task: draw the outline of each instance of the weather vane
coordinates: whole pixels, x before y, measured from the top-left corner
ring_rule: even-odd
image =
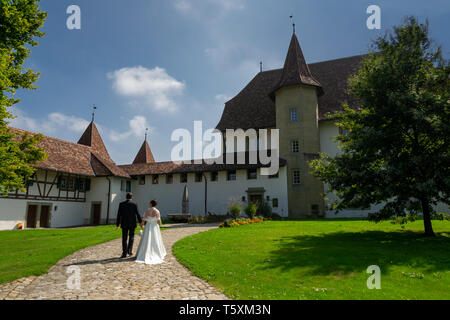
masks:
[[[290,19],[292,23],[293,28],[293,32],[295,35],[295,23],[293,19],[295,17],[292,15],[291,14]]]
[[[92,112],[92,122],[94,122],[95,115],[95,111],[97,108],[95,105],[95,103],[92,107],[93,111]]]

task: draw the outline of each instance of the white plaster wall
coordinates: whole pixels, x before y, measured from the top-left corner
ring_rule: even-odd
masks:
[[[118,209],[120,202],[125,201],[126,199],[126,188],[125,190],[121,190],[121,180],[126,181],[126,179],[116,178],[118,177],[115,177],[111,178],[111,193],[110,214],[110,222],[111,224],[115,223],[117,217]],[[133,183],[132,186],[131,192],[134,192],[133,187]]]
[[[237,181],[227,181],[227,175],[226,171],[219,172],[219,177],[217,182],[210,181],[210,176],[207,172],[208,182],[208,196],[207,211],[224,215],[227,211],[228,203],[231,198],[241,199],[243,195],[248,199],[246,191],[249,188],[264,188],[266,191],[263,197],[270,196],[270,204],[272,198],[278,198],[279,206],[272,211],[283,216],[287,216],[287,195],[286,168],[280,168],[279,177],[274,179],[269,179],[268,176],[261,176],[258,169],[258,178],[255,180],[247,180],[247,170],[237,170]],[[159,203],[158,207],[163,217],[164,215],[181,213],[181,204],[185,183],[180,183],[180,175],[175,173],[173,184],[166,184],[166,176],[162,174],[159,178],[159,184],[155,185],[152,184],[151,176],[146,176],[146,185],[139,185],[137,181],[133,181],[132,187],[135,201],[138,205],[142,215],[147,208],[150,201],[156,199]],[[200,182],[195,182],[195,174],[188,174],[188,185],[190,212],[191,215],[204,215],[204,207],[205,185],[204,181]]]
[[[51,215],[50,222],[50,227],[54,228],[74,226],[79,226],[84,224],[84,217],[85,213],[88,208],[87,203],[66,202],[58,201],[39,201],[20,199],[6,199],[2,198],[0,201],[0,230],[10,230],[15,228],[20,221],[26,226],[26,216],[28,204],[44,205],[48,205],[51,207],[50,214]],[[40,207],[38,210],[38,220],[39,218],[39,213]]]
[[[339,152],[339,148],[337,142],[333,139],[339,134],[339,130],[333,121],[319,121],[320,137],[320,148],[321,152],[326,153],[334,157]],[[329,209],[325,211],[325,218],[356,218],[367,217],[371,210],[351,209],[344,210],[340,212],[336,215],[334,211]],[[332,193],[328,194],[325,200],[325,207],[330,208],[332,202],[336,199],[336,195]],[[326,193],[329,187],[329,184],[324,184],[324,192]],[[376,210],[382,206],[375,206],[370,209]]]
[[[55,228],[62,227],[79,226],[91,223],[92,203],[101,203],[101,220],[103,224],[106,219],[108,196],[108,180],[103,177],[101,178],[91,178],[91,188],[86,195],[86,202],[74,202],[39,200],[38,201],[27,199],[0,199],[0,230],[10,230],[15,228],[20,221],[25,224],[26,216],[26,212],[28,204],[45,204],[51,206],[51,212],[50,227]],[[111,177],[111,191],[110,222],[114,224],[116,216],[118,204],[125,196],[125,192],[120,191],[120,178]],[[36,182],[30,189],[30,194],[38,194]],[[52,189],[50,194],[53,196],[58,196],[58,189],[55,185]],[[39,172],[41,180],[43,179],[41,171]],[[61,191],[61,195],[65,196],[65,191]]]
[[[339,130],[337,126],[331,121],[322,121],[319,123],[320,129],[320,135],[321,151],[330,155],[335,156],[339,151],[338,143],[334,141],[334,137],[339,134]],[[345,210],[336,215],[334,211],[330,210],[326,210],[326,218],[337,218],[346,217],[350,218],[357,217],[367,217],[368,213],[381,209],[383,205],[377,205],[379,206],[374,206],[369,210],[361,210],[357,209],[351,210]],[[438,212],[439,211],[450,214],[450,207],[440,202],[435,208]],[[336,198],[335,193],[328,195],[325,202],[327,208]],[[329,186],[325,184],[324,188],[326,193]]]

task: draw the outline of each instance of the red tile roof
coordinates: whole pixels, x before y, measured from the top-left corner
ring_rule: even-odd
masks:
[[[77,144],[85,145],[91,147],[93,151],[99,155],[100,157],[109,161],[112,161],[105,146],[98,130],[94,122],[91,122],[79,140]]]
[[[43,138],[39,145],[40,147],[44,148],[48,156],[47,160],[40,162],[33,166],[41,169],[91,177],[100,176],[117,176],[127,178],[131,178],[124,170],[120,168],[110,159],[103,158],[104,152],[100,149],[101,154],[93,148],[87,145],[74,143],[59,139],[43,135]],[[32,135],[37,134],[24,130],[10,127],[11,131],[22,135],[26,132]]]
[[[133,162],[133,164],[142,163],[154,163],[155,161],[149,145],[147,141],[148,140],[145,140],[135,158]]]
[[[187,163],[183,162],[177,163],[169,161],[167,162],[141,163],[126,165],[120,165],[119,167],[125,170],[130,176],[134,176],[156,174],[194,173],[218,171],[253,169],[265,167],[269,167],[259,162],[255,164],[209,164],[213,161],[207,161],[203,160],[201,164]],[[279,158],[279,166],[282,167],[286,165],[286,160]],[[246,153],[246,163],[249,163],[248,158],[248,153]],[[237,154],[234,154],[235,160],[234,162],[237,163]],[[224,156],[224,162],[226,162],[226,158]]]

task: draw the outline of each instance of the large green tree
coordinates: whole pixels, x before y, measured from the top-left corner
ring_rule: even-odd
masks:
[[[371,52],[364,60],[357,74],[349,80],[349,92],[359,100],[357,107],[351,108],[344,106],[344,111],[331,115],[343,134],[336,136],[342,152],[334,157],[322,154],[320,158],[311,163],[314,175],[329,185],[331,192],[335,192],[338,198],[332,205],[337,212],[347,208],[369,208],[377,204],[381,209],[371,213],[368,217],[377,221],[395,216],[405,216],[419,212],[423,213],[425,232],[427,236],[434,236],[431,219],[433,208],[439,201],[450,205],[450,71],[448,62],[443,59],[440,47],[435,46],[429,37],[428,21],[424,24],[419,23],[417,19],[408,16],[402,24],[374,41]]]
[[[0,0],[0,193],[4,194],[12,190],[19,189],[23,190],[25,184],[36,171],[30,166],[41,160],[45,159],[45,152],[37,146],[43,136],[27,134],[19,135],[8,128],[9,121],[13,118],[10,108],[20,101],[15,96],[17,89],[36,89],[35,83],[40,75],[29,68],[24,71],[23,64],[30,54],[30,48],[38,44],[35,39],[44,36],[43,32],[39,30],[48,15],[38,7],[38,0]]]

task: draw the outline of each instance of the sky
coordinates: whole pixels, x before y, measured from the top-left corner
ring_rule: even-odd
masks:
[[[41,73],[37,90],[20,90],[16,96],[22,100],[12,109],[17,118],[10,125],[74,142],[77,141],[91,120],[92,106],[97,105],[95,120],[111,157],[118,164],[131,163],[144,140],[145,128],[149,128],[148,142],[157,161],[170,161],[171,149],[178,143],[170,140],[174,129],[185,128],[192,132],[195,120],[203,120],[203,130],[215,127],[219,121],[226,101],[235,96],[259,71],[261,60],[264,70],[282,68],[292,33],[290,15],[294,16],[298,38],[307,62],[311,63],[366,53],[372,40],[400,23],[406,15],[416,16],[423,22],[429,18],[431,37],[442,46],[447,59],[450,55],[450,0],[414,1],[410,0],[380,1],[348,0],[344,1],[265,0],[42,0],[39,6],[49,14],[42,30],[47,33],[33,50],[25,66]],[[378,5],[381,10],[381,30],[369,30],[365,23],[369,15],[365,12],[369,5]],[[78,5],[81,10],[81,29],[68,30],[66,21],[70,15],[66,11],[70,5]]]

